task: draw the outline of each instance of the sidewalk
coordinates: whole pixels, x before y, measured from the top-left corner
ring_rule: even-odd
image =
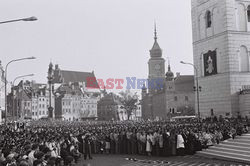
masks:
[[[208,159],[196,156],[195,155],[191,156],[186,156],[166,157],[154,157],[142,156],[122,155],[94,155],[92,160],[84,160],[82,157],[77,164],[77,166],[145,166],[143,165],[152,166],[163,166],[179,165],[186,166],[190,165],[197,166],[201,164],[205,166],[208,165],[212,166],[215,165],[219,166],[219,165],[223,166],[224,165],[230,165],[232,164],[236,166],[241,164],[212,159]],[[130,158],[135,159],[135,161],[127,159]]]

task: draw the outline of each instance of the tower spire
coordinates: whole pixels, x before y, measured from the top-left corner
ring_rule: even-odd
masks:
[[[170,61],[170,57],[167,57],[168,61],[168,71],[171,71]]]
[[[168,71],[171,71],[170,63],[170,59],[168,57]]]
[[[157,39],[157,35],[156,22],[154,22],[154,36],[155,42]]]

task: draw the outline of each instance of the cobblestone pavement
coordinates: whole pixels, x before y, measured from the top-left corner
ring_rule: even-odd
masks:
[[[119,155],[94,155],[93,159],[91,160],[87,160],[81,159],[77,164],[77,166],[247,166],[246,164],[236,163],[220,160],[209,159],[203,158],[196,156],[185,156],[169,157],[165,158],[161,157],[155,157],[139,156]]]

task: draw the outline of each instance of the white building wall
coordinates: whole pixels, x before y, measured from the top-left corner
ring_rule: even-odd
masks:
[[[250,32],[249,34],[250,29],[247,29],[247,5],[250,4],[250,0],[192,0],[192,14],[193,36],[194,58],[194,63],[199,72],[199,83],[202,88],[200,95],[200,110],[202,116],[210,116],[212,108],[215,115],[220,115],[224,116],[228,113],[235,116],[239,109],[239,100],[238,93],[242,85],[250,85],[249,60],[249,51],[247,57],[243,51],[242,46],[248,50],[250,50]],[[204,77],[203,54],[208,52],[208,50],[216,50],[217,54],[217,70],[218,74],[210,76]],[[213,11],[211,28],[206,28],[204,17],[207,10]],[[244,57],[244,61],[249,61],[242,66],[242,61],[240,61],[240,56],[242,53]],[[241,73],[241,69],[245,69]]]

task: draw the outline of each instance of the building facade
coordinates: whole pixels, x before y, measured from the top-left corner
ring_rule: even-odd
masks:
[[[31,82],[32,90],[31,88],[32,98],[32,119],[35,119],[48,118],[49,114],[48,110],[49,104],[49,92],[48,85],[46,84],[40,84],[33,82]],[[54,96],[52,96],[52,105],[54,106],[55,101],[54,100]]]
[[[150,51],[150,58],[148,64],[149,66],[148,87],[144,86],[142,89],[142,99],[140,103],[141,107],[142,119],[148,119],[155,120],[168,119],[174,116],[190,114],[194,114],[194,107],[195,101],[194,97],[195,97],[193,88],[194,84],[194,76],[183,76],[179,74],[175,77],[170,67],[170,62],[168,65],[168,70],[165,74],[165,61],[162,57],[162,51],[157,41],[156,30],[155,31],[154,44],[152,49]],[[153,88],[149,85],[152,79],[156,79],[158,86],[153,86]]]
[[[239,93],[243,86],[250,85],[249,53],[250,47],[250,0],[192,0],[192,18],[193,34],[194,64],[198,70],[197,74],[199,83],[202,88],[200,95],[200,108],[201,116],[204,117],[212,116],[235,117],[241,114],[241,103]],[[246,114],[249,116],[250,112]]]
[[[55,65],[55,69],[53,71],[53,86],[55,90],[55,118],[69,121],[78,120],[86,120],[90,119],[93,120],[97,119],[97,103],[100,98],[100,90],[95,77],[94,72],[85,72],[71,71],[61,70],[58,65]],[[89,87],[88,80],[94,81],[96,88]]]
[[[8,94],[8,114],[7,114],[9,119],[17,120],[18,119],[35,119],[48,118],[49,95],[48,85],[46,84],[35,83],[34,81],[20,81],[18,85],[13,87],[12,86],[11,93]],[[52,105],[54,105],[54,97],[52,97]]]

